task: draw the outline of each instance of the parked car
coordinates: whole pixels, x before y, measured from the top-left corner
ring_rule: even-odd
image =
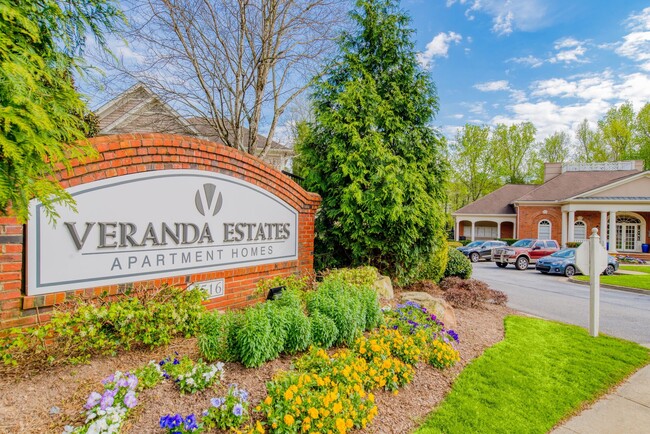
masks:
[[[493,249],[492,259],[499,268],[504,268],[509,264],[514,264],[516,269],[520,270],[524,270],[528,268],[529,264],[535,264],[537,260],[554,252],[559,250],[559,244],[554,240],[526,239],[522,239],[510,246]]]
[[[575,263],[575,248],[565,248],[545,257],[539,259],[536,265],[536,269],[542,273],[561,274],[570,277],[580,272]],[[611,275],[619,268],[619,264],[615,257],[608,255],[608,264],[601,274]]]
[[[483,241],[475,241],[465,246],[456,248],[461,252],[470,259],[471,262],[477,262],[481,259],[491,260],[492,249],[499,247],[505,246],[508,244],[502,241],[490,240]]]

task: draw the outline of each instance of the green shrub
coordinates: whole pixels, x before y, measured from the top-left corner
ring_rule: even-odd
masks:
[[[297,289],[288,289],[283,291],[271,302],[274,306],[283,307],[287,307],[300,310],[303,309],[304,303],[303,301],[305,292]]]
[[[204,315],[200,323],[200,329],[198,337],[198,346],[201,353],[208,361],[233,361],[238,360],[237,345],[237,332],[241,323],[242,316],[240,312],[234,311],[229,311],[223,314],[217,311]]]
[[[336,325],[338,332],[335,344],[351,344],[354,340],[363,330],[366,324],[366,311],[359,297],[359,292],[357,287],[347,284],[340,280],[330,279],[323,282],[319,286],[317,291],[310,293],[307,299],[307,307],[311,315],[317,311],[327,316],[333,320]]]
[[[285,286],[285,291],[289,290],[289,291],[293,290],[301,292],[310,289],[311,280],[310,280],[309,276],[303,276],[301,277],[295,274],[287,276],[279,276],[268,279],[261,279],[257,284],[256,294],[266,296],[271,288]]]
[[[471,243],[473,241],[469,239],[464,239],[466,240],[460,240],[459,242],[464,246],[465,246]]]
[[[269,360],[271,355],[277,350],[271,346],[279,340],[272,336],[279,330],[273,330],[268,307],[262,304],[248,308],[244,311],[241,324],[237,331],[236,346],[240,361],[247,367],[257,367]],[[282,329],[280,334],[285,333]]]
[[[372,286],[379,274],[376,268],[371,266],[365,266],[363,267],[334,269],[324,273],[324,281],[332,279],[355,285],[364,286]]]
[[[448,241],[448,247],[451,248],[455,248],[463,246],[464,245],[460,242],[454,241]]]
[[[315,311],[310,315],[312,340],[315,345],[327,348],[331,347],[338,337],[338,329],[334,320],[323,314],[318,311]]]
[[[459,251],[455,249],[450,249],[448,253],[448,260],[444,275],[446,277],[456,276],[461,278],[466,279],[470,278],[472,273],[472,266],[470,261],[464,254]]]
[[[583,242],[567,242],[566,245],[567,248],[575,248],[579,247],[582,243]]]
[[[359,289],[359,294],[360,300],[365,311],[365,320],[366,318],[364,329],[370,330],[378,327],[384,323],[384,319],[377,292],[373,288],[367,287],[363,287]]]
[[[301,309],[289,308],[285,308],[284,311],[287,320],[286,329],[286,338],[284,348],[285,353],[294,354],[307,349],[312,342],[312,326],[310,320]]]
[[[112,355],[121,350],[137,347],[153,347],[168,344],[172,338],[179,336],[191,337],[197,333],[201,316],[206,312],[202,304],[205,294],[201,290],[164,287],[153,294],[143,289],[132,295],[126,295],[116,300],[102,301],[92,303],[81,301],[67,311],[55,310],[50,322],[38,327],[10,330],[7,336],[0,338],[0,357],[5,364],[80,363],[97,354]]]

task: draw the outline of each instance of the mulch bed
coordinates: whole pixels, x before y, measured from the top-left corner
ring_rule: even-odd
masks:
[[[66,424],[79,425],[84,419],[82,412],[88,394],[93,390],[100,391],[100,381],[117,370],[125,371],[132,370],[152,360],[159,360],[175,352],[198,360],[199,356],[194,339],[179,339],[167,347],[150,351],[133,351],[114,357],[95,358],[87,365],[50,368],[39,372],[29,372],[3,379],[0,383],[0,433],[61,433]],[[475,309],[455,310],[458,323],[456,330],[460,336],[459,350],[462,360],[453,368],[441,371],[424,364],[418,365],[414,381],[400,390],[397,396],[384,391],[375,393],[379,414],[363,433],[408,433],[441,401],[448,392],[454,379],[471,360],[479,356],[487,348],[503,339],[503,318],[514,311],[504,307],[491,305],[479,310]],[[138,398],[139,402],[123,428],[124,433],[161,433],[158,423],[160,416],[170,413],[197,414],[208,408],[210,397],[221,396],[230,383],[235,383],[249,391],[254,405],[265,397],[265,383],[279,370],[289,369],[292,357],[284,356],[257,369],[247,369],[236,363],[226,363],[224,380],[217,390],[203,392],[192,395],[181,395],[170,382],[165,382],[152,389],[141,392]]]

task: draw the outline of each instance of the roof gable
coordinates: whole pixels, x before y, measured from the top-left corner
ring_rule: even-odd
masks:
[[[585,171],[565,172],[555,177],[519,198],[515,202],[538,201],[548,201],[555,202],[569,199],[576,196],[595,189],[612,184],[614,182],[639,174],[638,170],[618,170],[614,171]]]
[[[615,198],[619,199],[630,198],[650,197],[650,171],[646,171],[608,184],[585,192],[575,196],[570,199],[586,199],[609,198]]]
[[[512,205],[516,199],[536,188],[538,185],[520,184],[507,184],[502,187],[487,195],[457,210],[452,214],[464,214],[487,215],[503,214],[512,215],[517,213]]]

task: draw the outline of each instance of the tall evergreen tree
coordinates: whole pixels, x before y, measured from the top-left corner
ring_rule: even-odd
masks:
[[[7,212],[10,208],[23,221],[27,219],[29,199],[36,198],[42,201],[50,215],[56,215],[55,204],[60,201],[72,205],[72,199],[52,177],[58,168],[69,166],[68,161],[72,158],[81,158],[93,154],[94,149],[81,141],[91,132],[88,109],[74,86],[71,73],[82,68],[82,53],[88,36],[94,36],[100,46],[105,46],[103,31],[113,31],[115,20],[121,20],[122,14],[112,0],[48,0],[26,1],[0,0],[0,212]]]
[[[340,52],[323,78],[316,83],[314,90],[315,121],[311,123],[309,132],[298,146],[305,167],[307,187],[321,195],[323,200],[317,219],[316,257],[318,266],[325,267],[365,264],[374,265],[403,284],[418,278],[439,278],[444,271],[447,256],[442,205],[444,199],[447,168],[441,137],[431,126],[438,104],[435,88],[429,76],[417,62],[408,16],[398,8],[396,0],[358,0],[351,16],[356,25],[354,30],[343,35],[340,42]]]

